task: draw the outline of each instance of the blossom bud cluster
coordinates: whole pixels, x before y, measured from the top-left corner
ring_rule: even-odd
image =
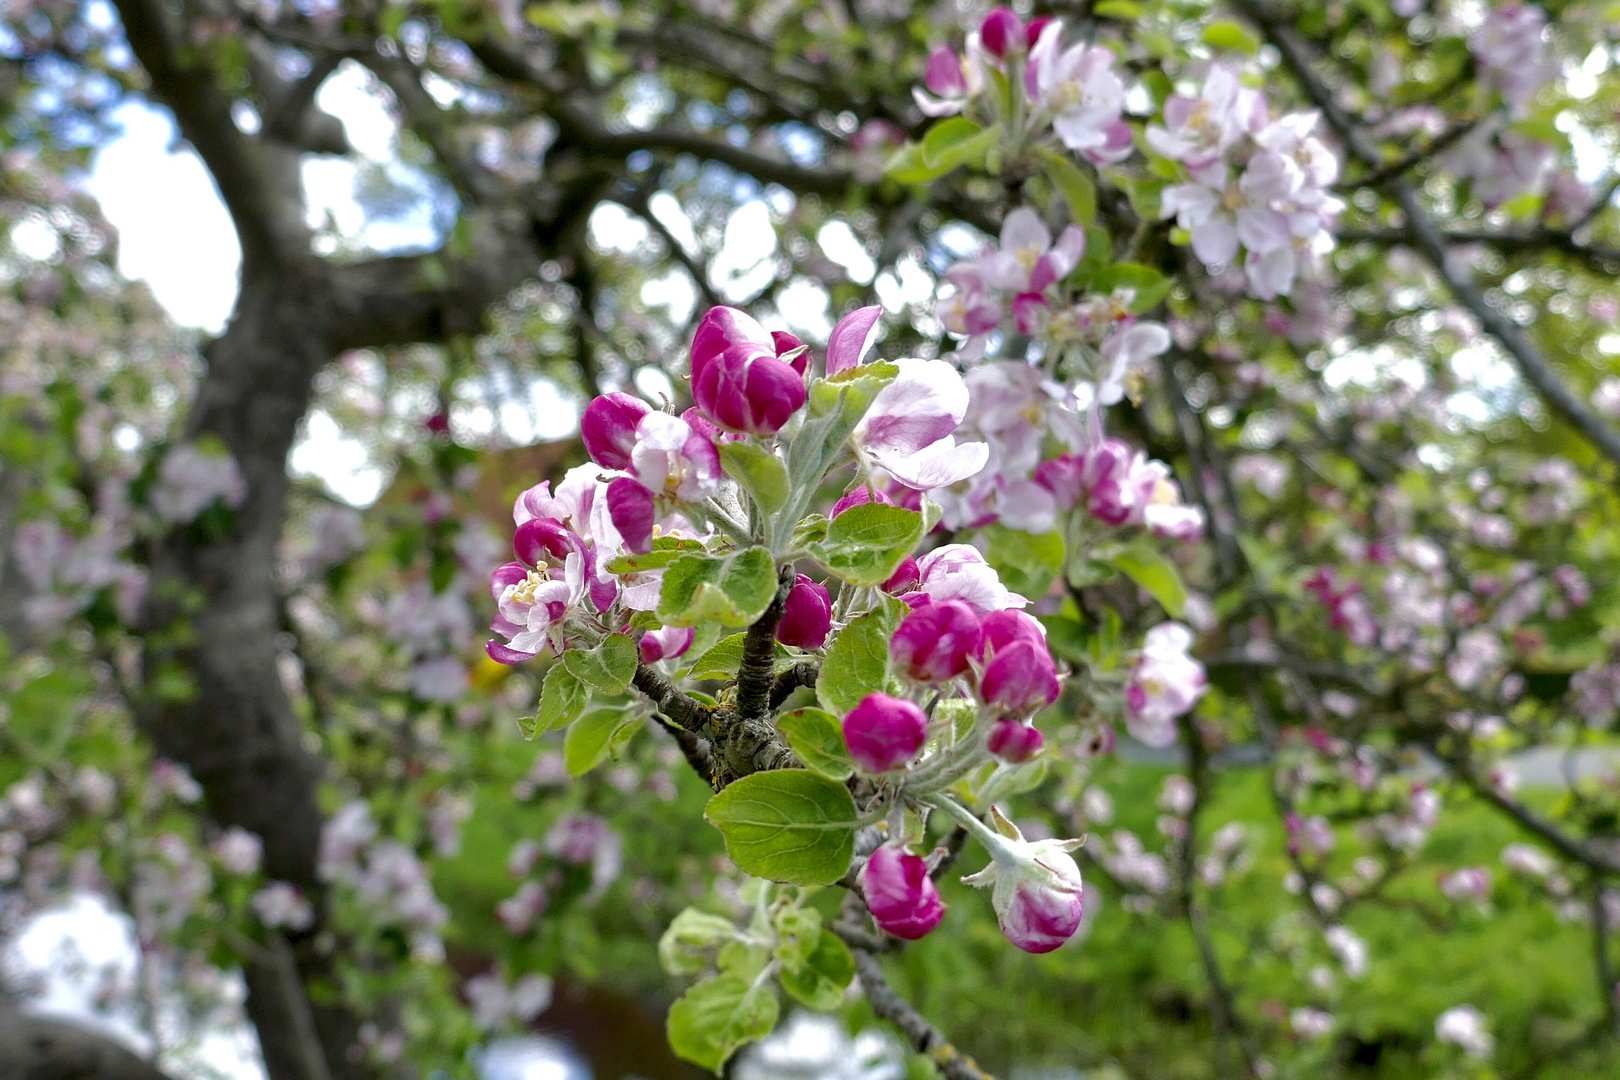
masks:
[[[1212,65],[1197,96],[1172,95],[1165,103],[1161,125],[1150,125],[1145,132],[1148,145],[1159,156],[1181,164],[1188,180],[1168,187],[1161,196],[1161,214],[1189,233],[1193,252],[1208,267],[1237,265],[1240,252],[1250,291],[1262,300],[1290,294],[1298,278],[1314,271],[1316,262],[1334,247],[1332,225],[1345,204],[1331,192],[1339,174],[1339,158],[1315,136],[1317,112],[1290,113],[1273,119],[1263,94],[1242,86],[1237,71],[1225,64]]]

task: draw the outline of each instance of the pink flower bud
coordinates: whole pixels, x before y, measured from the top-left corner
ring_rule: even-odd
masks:
[[[720,427],[735,432],[762,435],[775,434],[806,401],[803,377],[789,365],[777,359],[768,348],[746,342],[731,347],[709,361],[693,379],[693,396],[699,408]]]
[[[1034,481],[1052,494],[1059,509],[1067,511],[1079,503],[1084,493],[1084,460],[1074,455],[1064,454],[1037,465],[1034,474]]]
[[[830,631],[832,607],[829,592],[824,586],[801,574],[797,579],[786,600],[782,619],[777,628],[776,637],[782,644],[807,650],[820,649]]]
[[[1060,687],[1054,663],[1044,643],[1037,645],[1025,640],[1017,640],[996,651],[980,678],[980,697],[987,704],[999,708],[1006,715],[1023,716],[1049,705],[1059,697]]]
[[[625,393],[612,393],[597,397],[587,406],[580,423],[581,437],[587,452],[595,463],[607,469],[624,469],[629,468],[638,422],[651,411],[651,407],[639,399]]]
[[[623,539],[626,547],[634,553],[643,554],[651,551],[653,530],[657,517],[653,492],[640,483],[627,477],[620,477],[609,482],[605,493],[611,521]]]
[[[923,748],[927,732],[927,717],[916,704],[881,693],[873,693],[866,696],[842,721],[842,728],[846,744],[856,763],[865,771],[871,773],[889,772],[906,764]]]
[[[1041,750],[1044,744],[1044,739],[1040,731],[1032,725],[1013,719],[1003,719],[996,722],[989,735],[988,748],[993,755],[1009,763],[1018,764],[1028,760]]]
[[[916,559],[908,556],[899,566],[894,573],[883,585],[884,591],[894,595],[910,592],[920,587],[921,572]]]
[[[943,98],[961,98],[968,94],[968,86],[958,54],[948,46],[940,45],[929,54],[925,72],[925,82],[931,92]]]
[[[891,656],[907,676],[918,682],[941,682],[967,673],[971,658],[979,656],[983,635],[980,618],[973,608],[959,601],[940,601],[920,607],[903,620],[891,638]]]
[[[695,637],[695,629],[688,627],[662,627],[655,630],[647,631],[639,641],[639,652],[642,663],[652,664],[664,659],[672,659],[683,655],[691,646]]]
[[[942,919],[946,908],[931,877],[924,859],[906,850],[903,846],[886,844],[874,851],[857,878],[868,909],[881,929],[892,936],[906,940],[918,940],[934,929]]]
[[[718,305],[706,312],[695,333],[690,355],[690,377],[695,386],[703,372],[712,361],[728,349],[740,343],[751,343],[775,355],[775,345],[772,338],[755,319],[738,309]]]
[[[789,365],[802,376],[807,371],[811,356],[808,348],[796,335],[783,331],[772,331],[770,335],[778,358]]]
[[[986,653],[992,653],[1018,641],[1026,641],[1044,650],[1046,646],[1045,633],[1039,621],[1022,610],[1012,609],[1002,609],[985,616],[982,623]]]
[[[987,52],[999,58],[1004,58],[1010,54],[1025,51],[1027,44],[1025,29],[1023,23],[1015,13],[1006,7],[998,7],[987,15],[980,28],[981,40]]]
[[[843,495],[833,506],[829,518],[835,518],[853,507],[867,504],[873,501],[873,491],[867,486],[863,485]],[[893,500],[879,489],[876,493],[876,503],[882,505],[894,505]]]
[[[547,565],[553,560],[560,563],[565,560],[568,554],[580,548],[578,538],[556,520],[548,518],[534,518],[517,527],[513,542],[514,553],[521,562],[536,567]]]
[[[982,827],[973,831],[991,851],[992,861],[984,870],[961,880],[977,887],[992,885],[992,904],[1004,936],[1014,945],[1027,952],[1039,954],[1052,951],[1065,943],[1080,926],[1083,904],[1083,885],[1079,869],[1069,852],[1080,845],[1078,840],[1025,841],[1016,827],[992,807],[999,836]]]

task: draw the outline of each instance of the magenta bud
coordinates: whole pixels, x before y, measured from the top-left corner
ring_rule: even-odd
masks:
[[[636,440],[636,431],[639,420],[653,410],[646,403],[630,395],[618,392],[596,397],[587,407],[581,419],[580,430],[585,449],[595,463],[607,469],[627,469],[631,462],[631,452]]]
[[[858,879],[867,907],[879,927],[888,934],[906,940],[918,940],[933,930],[942,919],[946,909],[924,859],[897,845],[885,844],[872,853]]]
[[[683,655],[691,646],[695,637],[695,629],[688,627],[662,627],[655,630],[647,631],[639,641],[639,651],[642,664],[652,664],[664,659],[672,659]]]
[[[980,680],[980,697],[986,704],[994,706],[1007,715],[1024,716],[1056,701],[1061,689],[1056,673],[1055,665],[1043,642],[1038,645],[1020,639],[998,650],[985,668]]]
[[[1083,914],[1083,889],[1079,872],[1071,857],[1064,856],[1060,859],[1048,858],[1047,876],[1057,880],[1049,882],[1038,878],[1021,881],[1008,894],[1006,904],[997,910],[999,925],[1008,941],[1024,951],[1035,954],[1050,952],[1067,942],[1078,928]]]
[[[638,554],[651,552],[653,531],[656,520],[655,498],[652,492],[642,484],[627,477],[620,477],[610,481],[605,492],[610,519],[629,550]]]
[[[971,607],[959,601],[943,601],[919,607],[902,621],[891,639],[891,656],[907,676],[918,682],[941,682],[967,673],[971,659],[980,653],[983,634],[979,616]]]
[[[1031,19],[1025,28],[1025,37],[1027,45],[1032,48],[1039,39],[1040,35],[1053,20],[1052,16],[1038,16]]]
[[[746,434],[769,435],[777,432],[806,401],[806,392],[802,375],[766,349],[750,341],[733,346],[712,359],[693,380],[693,396],[698,406],[714,423],[727,430]]]
[[[829,518],[835,518],[853,507],[867,504],[873,501],[873,490],[863,485],[843,495],[833,506]],[[881,490],[876,492],[876,502],[881,505],[893,505],[893,501]]]
[[[884,591],[894,595],[910,592],[919,588],[921,581],[921,571],[916,559],[908,556],[899,566],[891,577],[882,586]]]
[[[702,373],[713,360],[728,349],[740,343],[748,342],[767,348],[774,354],[774,347],[771,336],[750,316],[738,309],[724,306],[717,306],[708,310],[698,325],[690,352],[690,376],[695,386]]]
[[[966,96],[968,88],[960,57],[949,46],[941,45],[929,54],[925,71],[925,83],[931,92],[943,98],[958,98]]]
[[[514,553],[521,562],[536,567],[547,565],[549,559],[561,562],[576,548],[575,539],[572,533],[557,521],[549,518],[534,518],[517,527],[513,542]]]
[[[811,358],[809,348],[796,336],[785,331],[772,331],[770,335],[774,346],[777,358],[788,364],[802,376],[807,371]]]
[[[1034,474],[1034,481],[1052,494],[1058,507],[1066,512],[1078,504],[1084,493],[1084,475],[1085,463],[1083,459],[1071,454],[1064,454],[1037,465]]]
[[[1027,641],[1042,650],[1046,650],[1046,639],[1041,625],[1037,619],[1021,610],[1008,608],[994,611],[982,619],[985,651],[991,654],[1017,641]]]
[[[982,42],[987,52],[999,58],[1004,58],[1013,53],[1024,51],[1027,45],[1026,33],[1023,23],[1015,13],[1006,7],[998,7],[988,14],[981,25],[980,33]]]
[[[868,773],[883,773],[897,769],[913,759],[925,744],[927,732],[927,716],[914,703],[881,693],[871,693],[864,698],[843,719],[842,728],[846,744],[857,765]]]
[[[824,586],[801,574],[786,599],[782,618],[776,632],[776,638],[781,644],[808,650],[820,649],[830,632],[832,607],[829,592]]]
[[[1044,739],[1040,731],[1032,725],[1013,719],[1003,719],[996,722],[992,728],[988,740],[988,748],[993,755],[1012,764],[1019,764],[1028,760],[1041,750],[1044,744]]]

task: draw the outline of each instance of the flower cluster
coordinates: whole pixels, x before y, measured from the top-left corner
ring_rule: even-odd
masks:
[[[1219,63],[1212,65],[1197,96],[1172,95],[1165,103],[1162,124],[1147,127],[1146,142],[1155,153],[1180,165],[1187,179],[1163,191],[1160,212],[1189,234],[1193,252],[1206,267],[1236,265],[1240,254],[1251,293],[1265,300],[1289,294],[1300,276],[1335,245],[1331,228],[1344,203],[1331,192],[1339,171],[1338,157],[1314,134],[1319,115],[1314,112],[1289,113],[1273,119],[1262,93],[1242,86],[1236,70]]]

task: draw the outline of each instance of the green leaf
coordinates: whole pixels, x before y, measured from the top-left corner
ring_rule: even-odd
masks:
[[[738,1049],[769,1034],[777,1022],[779,1006],[770,984],[756,986],[741,975],[725,974],[693,986],[671,1006],[667,1021],[667,1033],[670,1045],[678,1056],[717,1073],[724,1062]]]
[[[982,165],[989,150],[998,142],[1001,132],[999,124],[986,129],[963,117],[957,116],[940,121],[925,135],[921,149],[922,162],[926,168],[938,170],[942,174],[962,165]]]
[[[1236,22],[1215,22],[1204,29],[1203,42],[1215,49],[1241,52],[1251,56],[1258,52],[1260,42],[1248,29]]]
[[[845,944],[829,930],[823,930],[815,949],[797,970],[782,969],[780,980],[783,988],[788,994],[808,1007],[820,1011],[833,1011],[842,1003],[844,991],[855,977],[854,960]]]
[[[564,667],[582,683],[607,696],[614,696],[624,693],[635,673],[638,657],[638,647],[625,633],[610,634],[597,649],[572,648],[563,654]]]
[[[1117,289],[1131,289],[1135,293],[1127,309],[1135,314],[1142,314],[1157,306],[1169,292],[1174,283],[1171,279],[1149,267],[1127,263],[1116,263],[1099,270],[1091,282],[1091,290],[1102,293],[1112,292]]]
[[[737,938],[738,931],[731,921],[719,916],[688,907],[678,914],[660,939],[658,949],[661,966],[671,975],[694,974],[702,970],[706,963],[706,952],[722,943]]]
[[[695,661],[687,674],[689,678],[696,680],[716,679],[727,680],[735,678],[739,670],[746,633],[737,633],[724,638],[704,653]],[[776,644],[775,670],[779,673],[793,666],[798,661],[782,645]]]
[[[854,772],[854,766],[843,737],[841,724],[838,718],[821,709],[806,708],[780,715],[776,721],[776,726],[800,760],[811,770],[835,780],[845,780]]]
[[[1096,193],[1094,183],[1069,157],[1054,148],[1042,146],[1037,149],[1037,154],[1041,159],[1043,171],[1056,190],[1061,193],[1069,205],[1071,220],[1082,227],[1093,225],[1096,213]]]
[[[618,735],[639,718],[633,710],[620,707],[594,709],[569,725],[564,744],[564,762],[570,776],[578,777],[592,770],[608,758]]]
[[[1063,569],[1066,553],[1063,535],[1055,530],[1042,534],[1034,535],[1011,529],[995,522],[983,532],[988,542],[986,560],[997,572],[1005,586],[1012,591],[1031,598],[1044,596],[1054,579]]]
[[[902,184],[926,184],[950,170],[931,168],[924,162],[922,147],[918,144],[908,142],[892,155],[884,168],[887,176]]]
[[[646,554],[618,556],[607,561],[606,568],[610,573],[621,574],[665,568],[685,553],[702,552],[706,550],[701,542],[690,538],[666,537],[654,538],[652,551]]]
[[[807,770],[792,769],[751,774],[733,782],[709,801],[704,815],[725,837],[729,857],[744,873],[781,882],[803,885],[833,884],[847,872],[854,850],[854,832],[858,818],[853,799],[844,785]]]
[[[813,951],[817,948],[822,930],[822,920],[819,912],[812,908],[791,906],[780,909],[775,918],[776,942],[774,957],[782,966],[783,970],[795,970],[805,963]]]
[[[1145,10],[1142,5],[1131,0],[1100,0],[1092,9],[1097,16],[1110,18],[1121,21],[1134,21],[1142,17]]]
[[[849,508],[829,523],[825,540],[808,546],[808,550],[834,575],[851,584],[861,586],[878,586],[888,580],[921,539],[923,534],[923,518],[919,513],[896,506],[868,503]]]
[[[1186,593],[1177,568],[1159,553],[1149,542],[1141,540],[1110,556],[1106,562],[1123,572],[1154,597],[1172,618],[1181,618],[1185,609]]]
[[[761,514],[767,516],[778,512],[785,504],[789,494],[788,471],[775,454],[753,443],[739,441],[719,444],[719,456],[725,472],[735,479],[753,499]]]
[[[886,605],[854,619],[839,633],[828,650],[816,687],[817,698],[823,707],[837,716],[843,716],[868,694],[885,690],[887,685],[889,658],[889,642],[901,616]]]
[[[532,739],[563,727],[578,717],[590,699],[590,691],[563,663],[554,663],[547,671],[536,716],[519,722],[525,738]]]
[[[695,626],[710,621],[729,626],[747,626],[759,618],[770,604],[777,590],[776,564],[769,550],[762,547],[752,547],[723,556],[686,554],[674,561],[664,573],[657,615],[669,626]]]

